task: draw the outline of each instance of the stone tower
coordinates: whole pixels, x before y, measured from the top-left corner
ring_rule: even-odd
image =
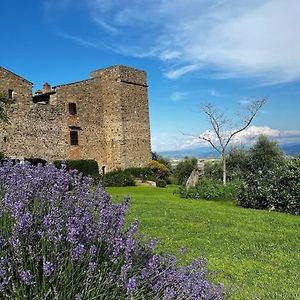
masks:
[[[67,159],[95,159],[100,167],[105,166],[107,170],[122,168],[145,166],[151,158],[150,151],[150,138],[147,83],[146,72],[123,66],[115,66],[91,72],[90,78],[85,80],[51,87],[48,83],[44,84],[43,91],[38,91],[32,97],[32,83],[8,70],[0,67],[0,91],[13,99],[15,103],[7,110],[10,118],[10,124],[2,124],[0,131],[0,150],[10,157],[17,158],[42,158],[48,161]]]

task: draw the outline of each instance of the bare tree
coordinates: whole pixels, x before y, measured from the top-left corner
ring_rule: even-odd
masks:
[[[229,119],[225,116],[223,112],[219,112],[212,103],[202,105],[201,109],[204,114],[206,114],[212,128],[212,131],[207,131],[199,136],[200,139],[205,141],[209,143],[220,155],[222,163],[223,175],[223,183],[225,186],[227,179],[226,162],[227,148],[231,141],[233,137],[248,128],[261,107],[266,103],[266,99],[265,98],[257,100],[251,102],[247,105],[245,114],[240,116],[241,121],[242,125],[237,129],[232,129],[233,127]]]

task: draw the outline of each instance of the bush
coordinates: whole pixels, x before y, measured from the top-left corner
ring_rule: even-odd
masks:
[[[191,173],[197,166],[197,158],[191,158],[185,157],[184,160],[180,161],[174,170],[174,175],[175,175],[177,179],[177,183],[180,185],[184,185],[188,179]]]
[[[102,177],[101,182],[105,187],[109,187],[134,186],[135,184],[134,177],[132,176],[128,170],[115,170],[117,171],[112,171],[107,173]]]
[[[74,299],[78,300],[101,299],[215,299],[223,299],[223,290],[221,286],[216,287],[209,282],[204,259],[194,260],[191,266],[177,267],[178,261],[168,255],[154,254],[152,241],[146,246],[137,235],[138,221],[133,222],[127,229],[124,225],[129,202],[127,198],[120,204],[113,204],[109,196],[102,187],[91,188],[92,179],[72,171],[67,172],[64,168],[58,169],[51,165],[36,167],[26,163],[22,165],[5,162],[0,166],[0,191],[3,196],[0,200],[0,283],[1,299]]]
[[[31,164],[35,166],[37,166],[39,163],[43,165],[46,165],[47,161],[43,159],[37,158],[25,158],[25,161],[27,161]]]
[[[198,199],[215,200],[230,200],[234,201],[237,199],[237,195],[239,187],[239,183],[228,183],[225,185],[220,181],[215,180],[211,179],[206,179],[204,178],[199,181],[195,187],[188,189],[181,187],[179,191],[182,198],[188,198]]]
[[[158,187],[165,188],[167,186],[167,182],[165,180],[161,179],[156,179],[155,182],[156,182],[156,186]]]
[[[271,193],[272,205],[276,210],[290,213],[300,215],[300,157],[288,160],[286,164],[280,168],[280,172],[277,174],[276,186],[272,188]]]
[[[134,178],[139,179],[143,181],[149,180],[149,177],[151,180],[154,176],[154,174],[151,168],[147,167],[139,168],[137,167],[133,168],[135,167],[126,169],[127,172],[131,174]]]
[[[90,175],[91,176],[95,176],[99,175],[99,170],[97,161],[93,160],[67,160],[65,161],[57,160],[52,163],[58,168],[59,168],[64,164],[66,164],[67,168],[70,169],[75,169],[82,173],[86,176]]]
[[[238,204],[244,207],[260,209],[268,209],[291,213],[300,215],[300,158],[287,160],[275,169],[264,172],[260,171],[257,173],[249,173],[245,178],[238,196]]]
[[[167,178],[170,173],[169,169],[163,164],[158,162],[159,161],[151,160],[148,164],[148,166],[152,171],[154,175],[157,179],[163,179]]]
[[[221,160],[216,160],[212,161],[205,161],[204,166],[204,174],[205,178],[207,178],[217,180],[221,180],[221,179],[223,175],[222,163]]]

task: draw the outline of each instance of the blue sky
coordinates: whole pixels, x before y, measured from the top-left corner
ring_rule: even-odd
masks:
[[[264,133],[282,143],[300,142],[300,0],[171,0],[127,0],[48,0],[32,1],[11,0],[0,2],[0,65],[13,71],[34,83],[34,89],[39,89],[46,80],[52,85],[80,80],[89,77],[89,71],[117,64],[122,64],[145,70],[148,75],[152,149],[158,151],[189,148],[203,145],[195,136],[208,129],[209,125],[200,111],[201,104],[210,102],[226,112],[231,119],[236,120],[234,112],[244,107],[249,100],[267,97],[268,101],[256,118],[252,127],[239,137],[239,143],[247,143],[251,137]]]

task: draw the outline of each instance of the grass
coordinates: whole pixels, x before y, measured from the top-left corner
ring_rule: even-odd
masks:
[[[164,188],[138,187],[108,188],[109,193],[115,198],[130,195],[132,204],[127,220],[140,219],[140,230],[147,238],[156,237],[160,239],[158,251],[166,251],[177,255],[181,246],[187,246],[187,251],[183,258],[183,262],[189,262],[192,258],[204,253],[208,261],[208,269],[217,271],[216,280],[231,286],[231,299],[300,299],[300,217],[282,213],[240,208],[231,203],[224,201],[186,200],[173,193],[176,187],[171,186]]]

